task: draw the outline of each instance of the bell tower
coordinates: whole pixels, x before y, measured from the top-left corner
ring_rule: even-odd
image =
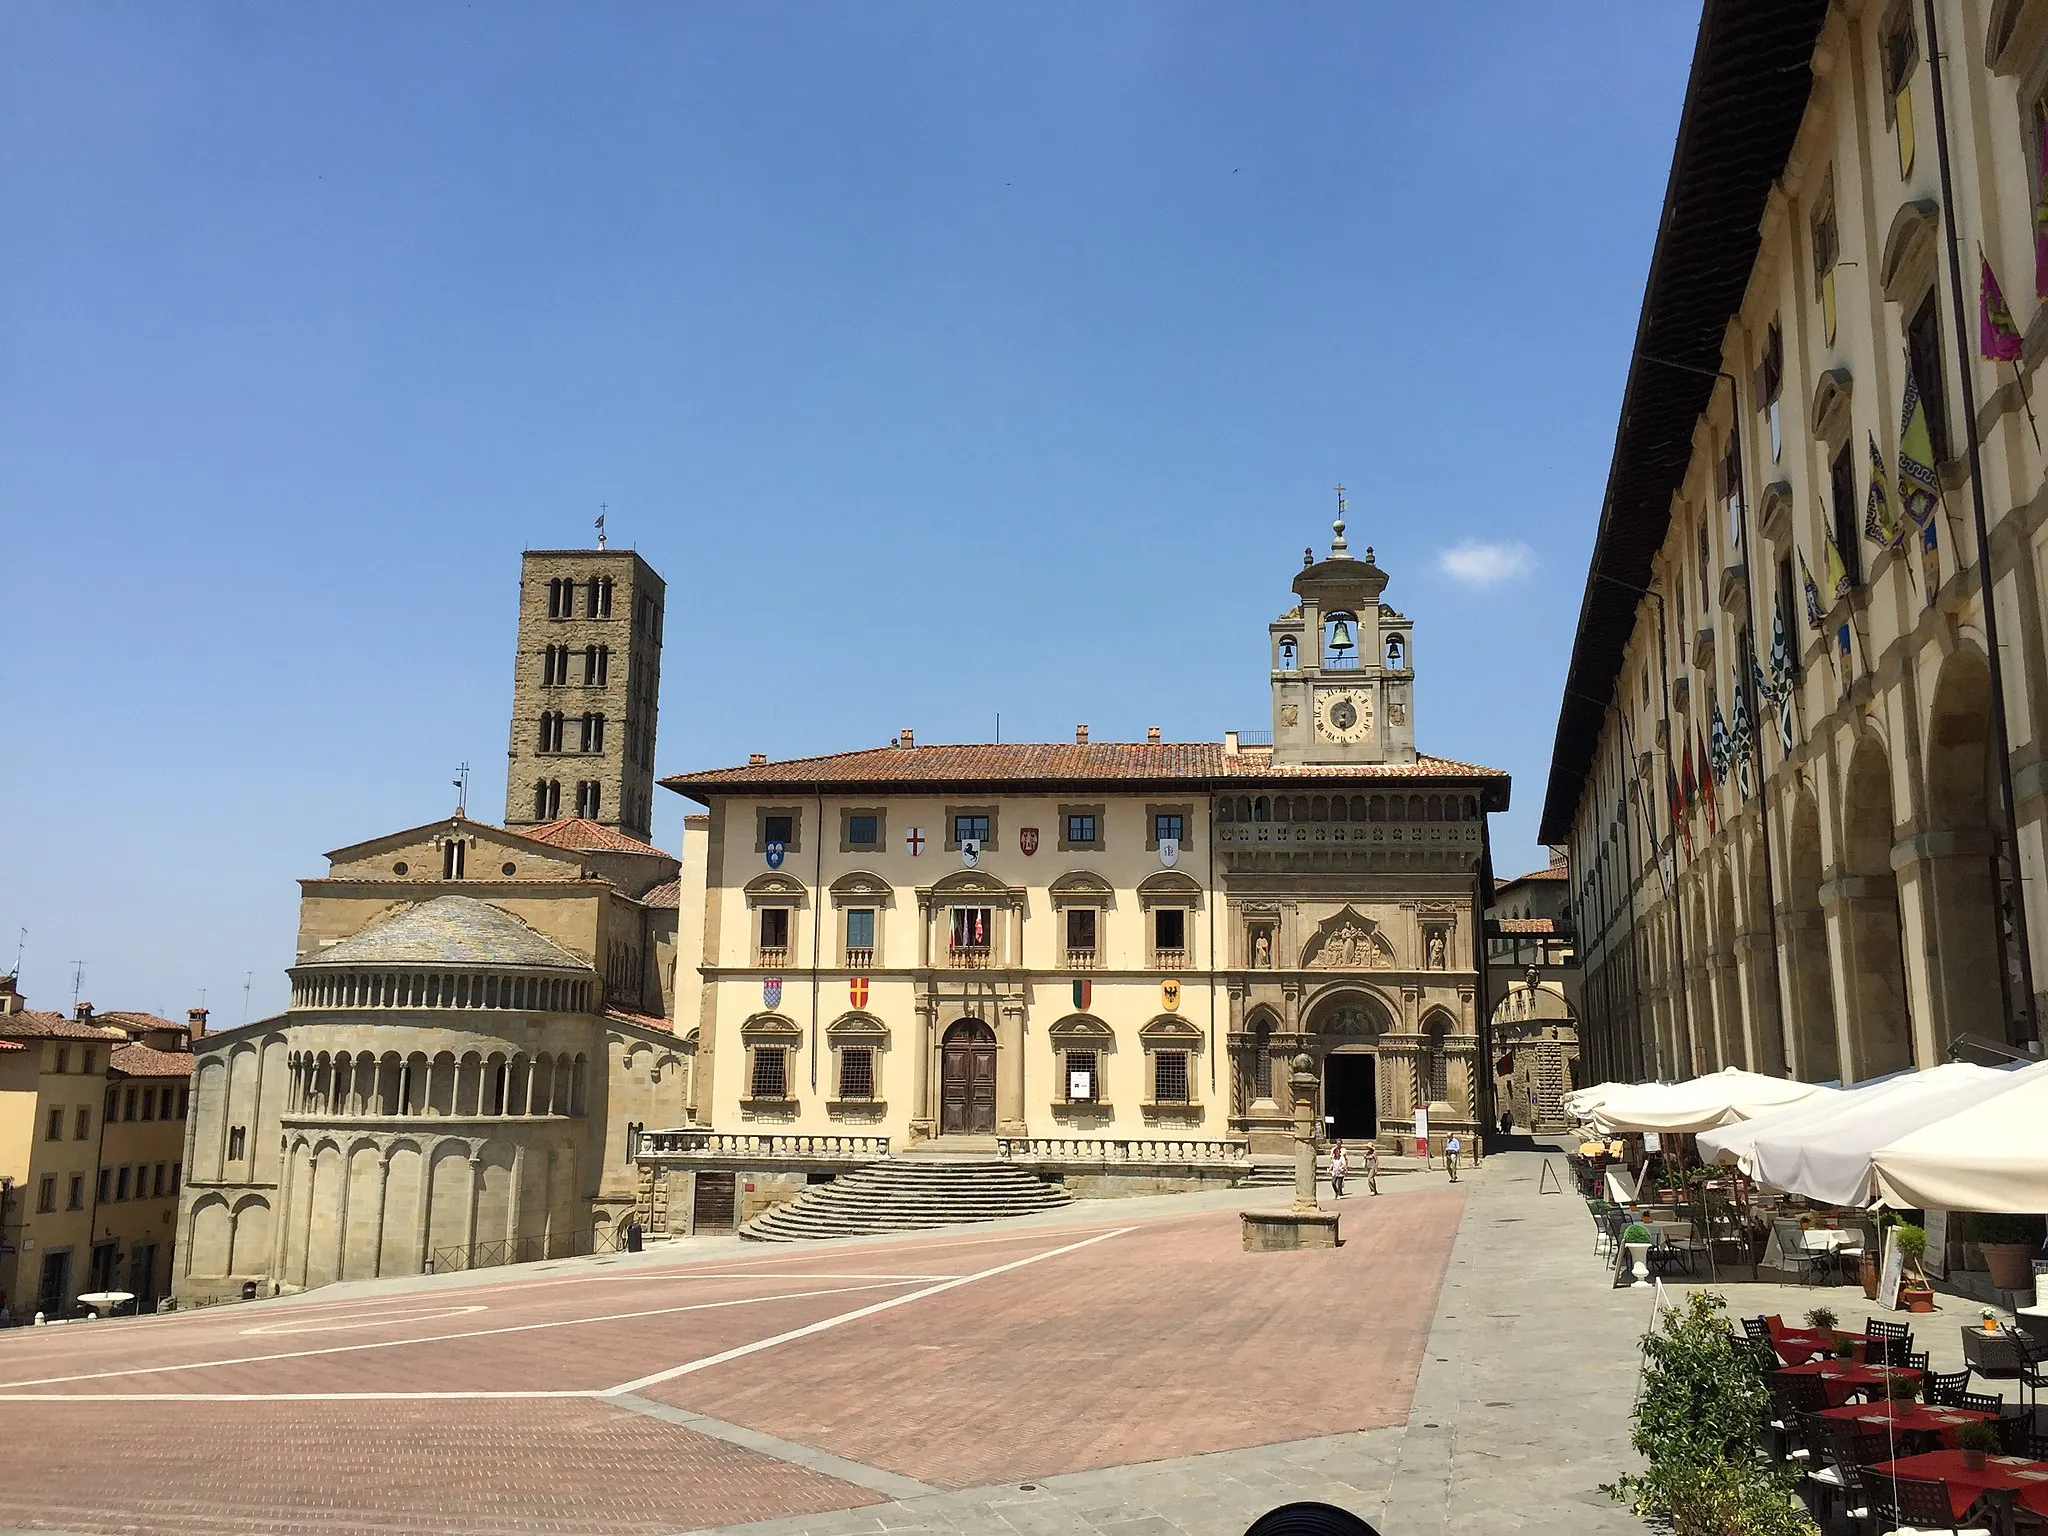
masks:
[[[1344,499],[1341,485],[1329,558],[1317,562],[1309,550],[1292,586],[1299,603],[1269,626],[1273,711],[1273,761],[1277,765],[1407,764],[1414,762],[1412,625],[1380,599],[1389,579],[1367,547],[1363,561],[1352,557],[1345,536]]]

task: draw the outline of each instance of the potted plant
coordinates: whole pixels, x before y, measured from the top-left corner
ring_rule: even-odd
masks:
[[[1809,1327],[1823,1334],[1832,1334],[1838,1325],[1838,1315],[1833,1308],[1823,1305],[1808,1310],[1805,1314],[1805,1321]]]
[[[1857,1345],[1853,1340],[1838,1338],[1832,1343],[1832,1353],[1835,1358],[1842,1361],[1854,1361],[1857,1351]]]
[[[1622,1241],[1633,1267],[1634,1288],[1647,1287],[1648,1279],[1647,1253],[1654,1241],[1653,1234],[1647,1226],[1639,1222],[1630,1224],[1624,1231]]]
[[[1899,1292],[1901,1306],[1912,1313],[1930,1313],[1933,1309],[1933,1291],[1926,1281],[1922,1267],[1928,1244],[1927,1234],[1923,1228],[1914,1224],[1901,1222],[1895,1227],[1895,1237],[1903,1262],[1905,1281]]]
[[[1970,1218],[1971,1237],[1978,1245],[1993,1284],[2003,1290],[2026,1290],[2033,1286],[2032,1258],[2043,1242],[2043,1219],[2037,1215],[1977,1214]]]
[[[1980,1470],[1985,1466],[1987,1455],[1999,1450],[1999,1438],[1992,1425],[1982,1422],[1973,1422],[1963,1426],[1958,1435],[1958,1443],[1962,1453],[1962,1459],[1965,1470]]]
[[[1888,1399],[1895,1403],[1910,1403],[1918,1398],[1921,1383],[1918,1375],[1902,1370],[1895,1369],[1890,1371],[1886,1379],[1885,1392]]]

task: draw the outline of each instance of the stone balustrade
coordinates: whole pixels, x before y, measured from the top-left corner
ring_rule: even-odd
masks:
[[[1050,1137],[997,1137],[998,1155],[1006,1160],[1079,1166],[1102,1165],[1230,1165],[1248,1160],[1248,1140],[1244,1138],[1135,1138],[1054,1136]]]
[[[814,1162],[824,1164],[862,1163],[889,1157],[890,1137],[876,1134],[727,1133],[695,1128],[641,1131],[638,1139],[637,1156],[687,1162]]]

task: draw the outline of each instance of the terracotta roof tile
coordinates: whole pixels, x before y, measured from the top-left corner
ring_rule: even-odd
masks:
[[[1541,936],[1553,935],[1559,932],[1558,924],[1551,918],[1508,918],[1495,920],[1493,924],[1502,935]]]
[[[680,877],[653,887],[641,897],[642,904],[650,908],[669,909],[678,909],[680,904]]]
[[[17,1013],[0,1015],[0,1036],[20,1038],[49,1038],[99,1041],[106,1040],[126,1040],[123,1030],[101,1028],[92,1024],[82,1023],[60,1013],[25,1010]]]
[[[1274,765],[1269,747],[1248,746],[1231,755],[1220,743],[976,744],[884,747],[676,775],[661,780],[666,788],[701,799],[697,791],[729,792],[803,785],[942,787],[963,784],[1034,786],[1126,780],[1133,785],[1285,781],[1402,782],[1434,779],[1508,781],[1506,771],[1421,754],[1413,764]]]
[[[117,1071],[129,1077],[189,1077],[192,1071],[193,1055],[188,1052],[166,1052],[133,1043],[116,1047],[111,1054],[111,1065]]]
[[[613,1007],[607,1007],[605,1017],[665,1032],[672,1032],[670,1023],[666,1018],[633,1012]]]
[[[1528,872],[1501,883],[1505,885],[1513,885],[1531,881],[1569,881],[1569,866],[1556,865]]]
[[[620,852],[670,858],[665,851],[586,818],[565,818],[548,823],[515,829],[518,835],[574,851]]]
[[[186,1023],[175,1021],[139,1011],[108,1011],[94,1014],[95,1021],[128,1030],[160,1030],[165,1029],[182,1030],[188,1027]]]

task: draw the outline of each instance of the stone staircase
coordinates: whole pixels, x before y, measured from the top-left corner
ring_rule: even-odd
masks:
[[[759,1241],[793,1241],[927,1229],[1028,1214],[1070,1203],[1067,1192],[1008,1162],[993,1158],[898,1157],[857,1168],[828,1183],[811,1186],[800,1196],[749,1221],[740,1230],[741,1237]]]

